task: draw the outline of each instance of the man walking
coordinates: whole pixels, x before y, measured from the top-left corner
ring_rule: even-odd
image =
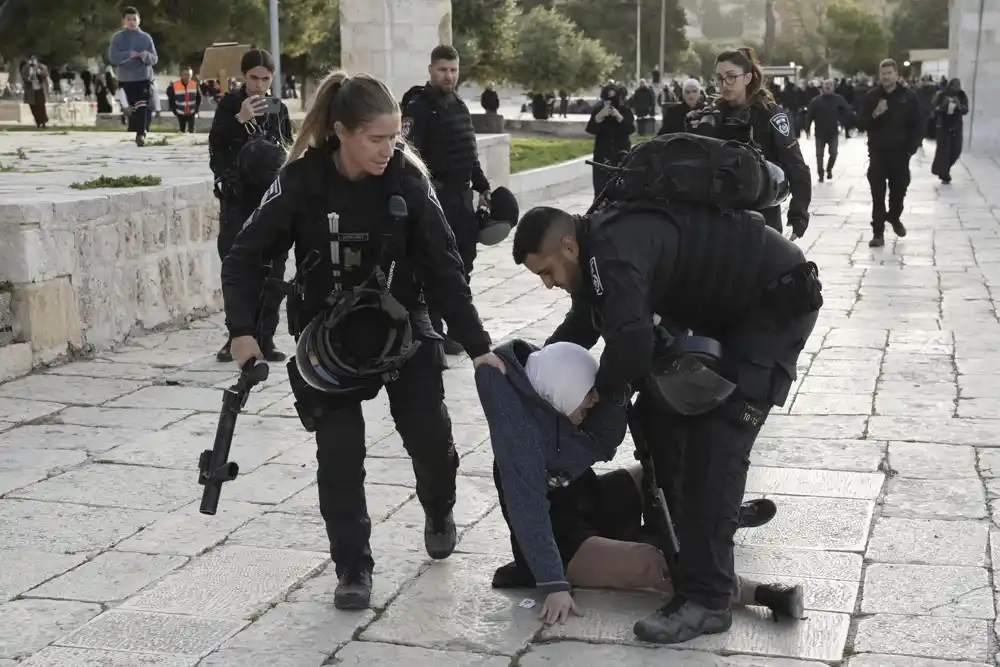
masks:
[[[809,104],[806,115],[805,130],[808,137],[815,123],[815,142],[818,179],[820,183],[824,183],[824,173],[827,180],[834,178],[832,171],[838,155],[839,133],[840,126],[849,127],[853,112],[845,99],[835,91],[834,81],[829,79],[823,82],[821,95],[814,97]],[[828,147],[829,157],[824,170],[824,153]]]
[[[858,119],[858,127],[867,132],[870,164],[867,174],[872,194],[872,223],[873,235],[868,247],[881,247],[885,245],[884,234],[885,225],[888,221],[897,237],[905,237],[906,229],[901,220],[906,192],[911,178],[909,162],[922,143],[924,128],[917,96],[912,90],[899,84],[898,64],[892,59],[884,59],[879,66],[879,85],[866,93]],[[885,204],[888,184],[888,210]]]
[[[158,58],[154,43],[150,35],[139,29],[140,18],[138,11],[135,7],[128,6],[123,9],[123,28],[113,36],[108,51],[108,59],[116,68],[117,77],[121,87],[133,112],[129,118],[129,129],[136,133],[135,143],[140,147],[145,144],[145,139],[150,123],[150,98],[152,90],[153,66],[157,64]]]
[[[173,81],[167,91],[168,106],[178,120],[180,132],[194,133],[195,128],[195,120],[199,111],[202,99],[198,84],[193,78],[193,72],[190,67],[186,67],[181,70],[180,79]]]

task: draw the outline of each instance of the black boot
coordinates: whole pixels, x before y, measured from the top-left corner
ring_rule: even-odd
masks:
[[[827,168],[826,175],[827,180],[833,180],[833,178],[832,169]]]
[[[772,520],[776,514],[777,509],[775,503],[768,499],[758,499],[745,502],[741,505],[739,512],[738,528],[754,528],[762,526],[766,524]]]
[[[818,182],[820,183],[824,183],[824,172],[822,168],[822,166],[819,166],[817,170],[818,176]]]
[[[890,221],[890,225],[891,225],[894,232],[898,238],[902,238],[906,236],[907,231],[903,223],[898,220],[894,221]]]
[[[506,589],[533,588],[537,585],[530,571],[518,565],[515,560],[500,567],[495,571],[492,582],[492,587],[496,589]]]
[[[231,346],[232,339],[230,337],[224,345],[217,353],[216,357],[217,361],[222,362],[232,362],[233,358],[231,354],[230,346]]]
[[[885,244],[884,235],[874,235],[872,239],[869,242],[868,246],[871,248],[883,247]]]
[[[272,339],[266,339],[261,346],[261,350],[266,361],[273,362],[278,362],[285,361],[287,357],[284,353],[277,349]]]
[[[444,517],[439,519],[431,516],[429,513],[425,513],[425,527],[424,534],[426,551],[431,558],[438,560],[446,559],[453,553],[457,542],[457,528],[451,511]]]
[[[781,584],[761,584],[756,590],[754,596],[756,602],[760,605],[770,609],[776,622],[784,618],[795,620],[804,620],[804,597],[802,585],[788,586]]]
[[[334,596],[334,605],[337,609],[346,610],[360,610],[367,609],[370,605],[372,585],[372,574],[370,570],[362,568],[351,568],[339,576]]]
[[[640,640],[654,643],[673,644],[685,642],[705,634],[716,634],[728,631],[732,624],[732,615],[730,609],[709,609],[691,601],[678,594],[673,597],[663,608],[635,624],[634,633]]]

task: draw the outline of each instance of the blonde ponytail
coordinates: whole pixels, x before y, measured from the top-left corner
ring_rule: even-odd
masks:
[[[348,78],[347,74],[342,71],[334,71],[327,75],[320,85],[314,97],[312,105],[305,117],[293,144],[289,150],[286,160],[286,165],[300,157],[310,147],[318,147],[327,140],[330,129],[329,112],[334,100],[343,87]]]

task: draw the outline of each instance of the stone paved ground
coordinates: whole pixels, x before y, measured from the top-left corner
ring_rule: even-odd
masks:
[[[815,188],[814,219],[805,243],[822,271],[827,304],[802,359],[794,399],[770,418],[754,451],[747,492],[776,498],[780,510],[772,524],[738,535],[737,565],[742,573],[805,584],[809,620],[776,624],[755,610],[737,611],[732,632],[671,649],[643,647],[632,637],[631,623],[663,602],[653,596],[580,591],[586,616],[554,629],[542,630],[533,611],[517,606],[526,594],[492,592],[491,570],[507,559],[508,546],[489,474],[490,449],[467,361],[444,376],[462,459],[457,516],[462,532],[457,554],[434,564],[422,553],[421,518],[408,462],[381,399],[366,406],[370,450],[368,491],[377,564],[374,611],[347,614],[331,607],[334,585],[316,500],[312,442],[296,421],[282,368],[254,395],[238,425],[234,454],[243,475],[225,488],[217,517],[198,514],[197,456],[212,440],[221,390],[235,374],[211,358],[224,333],[217,316],[182,331],[149,335],[98,359],[71,364],[0,386],[0,563],[0,665],[115,667],[387,665],[652,665],[802,667],[836,662],[851,667],[936,667],[993,664],[996,649],[993,563],[1000,536],[993,497],[1000,488],[1000,381],[995,374],[1000,330],[993,293],[1000,275],[1000,237],[992,191],[999,172],[993,163],[977,162],[976,184],[963,168],[950,188],[937,186],[927,174],[931,154],[917,156],[908,210],[909,237],[873,252],[869,248],[863,143],[846,141],[835,183]],[[567,301],[512,265],[506,247],[482,253],[474,282],[478,305],[494,336],[540,339],[558,323]],[[558,203],[580,211],[589,198],[582,192]],[[617,460],[631,459],[627,443]]]

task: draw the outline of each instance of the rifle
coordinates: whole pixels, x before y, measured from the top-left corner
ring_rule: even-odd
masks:
[[[663,551],[669,572],[673,581],[678,581],[677,559],[679,554],[679,544],[671,515],[664,494],[657,481],[653,459],[634,404],[630,398],[626,402],[627,423],[635,445],[635,458],[640,462],[643,472],[643,516],[646,526],[650,528],[658,538],[658,545]]]
[[[237,476],[239,471],[238,463],[228,460],[237,418],[244,406],[252,389],[258,384],[266,380],[269,374],[269,366],[251,358],[243,367],[236,383],[224,391],[222,408],[212,450],[204,450],[199,459],[199,483],[205,486],[200,507],[201,514],[212,515],[216,514],[223,482],[233,481]]]

